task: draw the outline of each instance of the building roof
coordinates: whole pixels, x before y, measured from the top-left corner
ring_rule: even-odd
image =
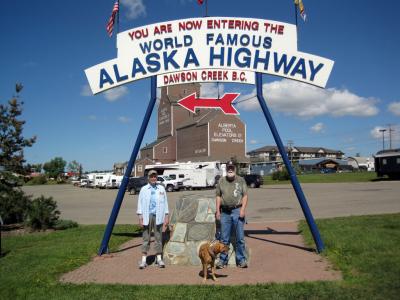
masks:
[[[373,160],[373,158],[369,157],[348,157],[348,160],[353,160],[357,162],[357,164],[367,164],[368,162],[372,162]]]
[[[230,159],[230,157],[225,157],[212,155],[210,156],[192,157],[181,159],[180,162],[195,162],[214,161],[220,161],[221,163],[225,163],[226,161]],[[240,163],[248,163],[250,162],[249,158],[245,157],[236,157],[236,160]]]
[[[186,120],[179,125],[176,129],[177,130],[188,127],[195,126],[195,125],[198,126],[204,125],[206,124],[215,117],[222,112],[216,109],[212,109],[210,110],[196,118],[191,118]]]
[[[400,148],[396,148],[398,149],[389,149],[378,151],[375,156],[376,158],[378,155],[385,154],[392,154],[390,155],[400,153]]]
[[[327,162],[332,161],[335,163],[336,163],[339,165],[348,165],[348,161],[346,160],[334,159],[328,158],[315,158],[313,159],[302,159],[298,161],[299,165],[316,165]]]
[[[320,151],[321,150],[325,153],[330,154],[334,154],[339,153],[343,154],[343,152],[339,150],[334,150],[322,147],[311,147],[295,146],[294,148],[293,146],[293,151],[296,151],[304,153],[316,153]],[[274,152],[279,152],[278,146],[274,146],[268,145],[260,148],[255,149],[248,152],[248,154],[253,153]],[[288,152],[289,148],[285,146],[285,151]]]
[[[166,140],[170,135],[169,136],[165,136],[160,138],[153,142],[149,144],[147,144],[142,148],[139,150],[144,150],[151,149],[155,146],[162,142]]]

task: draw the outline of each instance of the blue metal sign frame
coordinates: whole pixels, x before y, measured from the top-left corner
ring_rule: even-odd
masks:
[[[134,163],[139,152],[142,141],[145,133],[153,110],[156,102],[157,80],[156,76],[151,76],[151,95],[149,103],[139,132],[129,161],[122,181],[110,216],[101,244],[101,245],[97,255],[101,255],[109,252],[108,246],[112,231],[116,221],[125,193],[130,176],[134,166]]]
[[[323,251],[324,245],[319,233],[319,231],[305,197],[296,175],[289,160],[283,144],[271,115],[265,101],[262,90],[262,73],[256,73],[256,83],[257,97],[265,117],[285,165],[289,173],[291,182],[311,232],[317,248],[317,252]],[[141,144],[156,102],[156,98],[157,80],[156,76],[151,76],[151,98],[147,109],[133,150],[112,210],[101,244],[98,255],[102,255],[109,252],[108,246],[112,231],[114,226],[123,200],[130,175],[133,169],[135,160],[139,152]]]
[[[265,117],[267,121],[280,153],[286,167],[289,173],[291,182],[307,222],[312,234],[315,243],[317,247],[317,251],[320,252],[324,249],[324,245],[319,233],[318,228],[315,222],[312,214],[310,210],[303,192],[298,180],[296,174],[293,169],[280,137],[268,108],[264,99],[262,89],[262,73],[256,73],[256,81],[257,97]]]

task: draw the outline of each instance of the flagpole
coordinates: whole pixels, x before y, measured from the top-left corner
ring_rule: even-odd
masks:
[[[118,0],[118,5],[117,20],[117,32],[116,37],[119,32],[119,25],[120,21],[119,23],[120,9],[121,9],[120,6],[120,1]]]
[[[295,19],[296,31],[296,36],[297,48],[298,46],[298,38],[299,34],[298,29],[298,15],[297,17],[298,13],[297,6],[298,6],[294,0],[295,15]]]

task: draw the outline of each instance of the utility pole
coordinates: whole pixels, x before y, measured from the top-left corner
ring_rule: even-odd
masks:
[[[384,139],[384,135],[385,131],[388,131],[385,129],[381,129],[378,131],[382,132],[382,150],[385,150]]]
[[[287,145],[288,143],[288,148],[290,155],[290,161],[293,166],[292,157],[292,150],[293,142],[292,140],[288,140]]]
[[[392,149],[392,132],[395,131],[395,130],[391,128],[391,125],[393,124],[388,124],[389,130],[388,128],[389,134],[389,149]]]

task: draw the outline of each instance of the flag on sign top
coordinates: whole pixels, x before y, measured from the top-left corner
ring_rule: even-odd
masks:
[[[302,0],[294,0],[295,6],[296,4],[299,8],[300,14],[304,22],[306,21],[306,18],[307,16],[305,12],[304,5]]]
[[[113,8],[112,13],[107,24],[106,29],[110,37],[112,36],[115,20],[116,14],[118,13],[119,9],[119,1],[116,1],[114,4]]]
[[[197,0],[198,4],[201,5],[203,4],[203,0]]]

